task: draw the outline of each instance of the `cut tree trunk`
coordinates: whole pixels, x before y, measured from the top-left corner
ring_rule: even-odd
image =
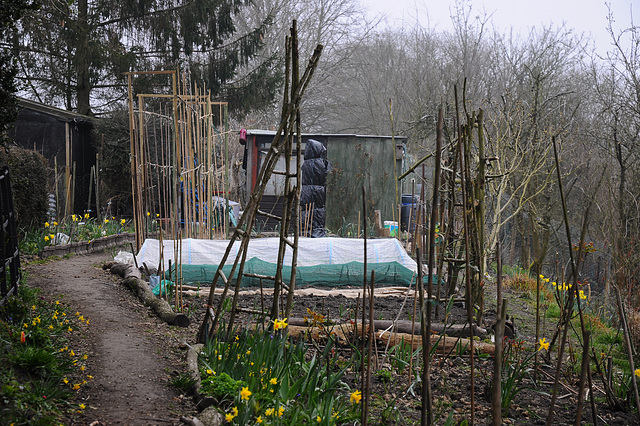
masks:
[[[155,296],[146,282],[141,279],[140,272],[134,266],[125,264],[116,263],[111,266],[110,271],[124,278],[123,284],[133,290],[141,301],[146,305],[152,308],[153,310],[160,319],[171,325],[186,327],[190,324],[190,320],[186,315],[179,313],[175,313],[169,304],[163,299]]]

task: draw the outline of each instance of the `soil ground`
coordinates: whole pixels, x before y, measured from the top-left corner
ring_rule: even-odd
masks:
[[[101,269],[101,263],[112,259],[112,254],[105,252],[90,255],[75,255],[67,259],[39,264],[32,263],[26,266],[27,282],[30,287],[38,287],[90,320],[90,324],[82,340],[72,342],[71,347],[80,348],[74,351],[88,354],[87,371],[95,378],[80,389],[76,396],[76,403],[84,403],[87,407],[84,413],[65,420],[66,424],[75,425],[173,425],[181,424],[179,417],[194,412],[192,400],[169,385],[170,378],[183,368],[184,345],[179,342],[185,337],[178,330],[158,320],[149,309],[142,305],[132,293],[118,283],[119,278]]]
[[[87,369],[95,378],[78,392],[76,402],[88,406],[83,414],[67,419],[67,425],[109,425],[113,424],[162,425],[180,424],[179,417],[196,415],[192,399],[170,386],[171,379],[186,370],[185,358],[186,346],[183,342],[194,343],[204,314],[205,299],[201,297],[185,297],[184,303],[192,321],[189,328],[172,327],[160,321],[120,283],[120,279],[101,268],[101,264],[112,259],[112,255],[106,252],[88,255],[76,255],[68,259],[26,266],[28,286],[41,288],[53,297],[58,298],[92,321],[83,341],[73,342],[89,354]],[[470,402],[469,357],[451,356],[434,360],[431,378],[438,424],[443,424],[450,412],[458,422],[468,416]],[[420,385],[412,386],[408,374],[398,375],[394,371],[391,381],[380,381],[374,373],[371,407],[377,418],[387,417],[383,424],[420,424]],[[544,424],[549,405],[552,379],[543,373],[542,386],[535,390],[525,389],[517,397],[504,424]],[[328,318],[349,320],[354,315],[356,300],[337,295],[328,297],[310,296],[295,296],[293,317],[308,315],[307,308]],[[490,391],[488,385],[493,369],[491,357],[476,359],[475,370],[476,424],[491,424]],[[577,377],[568,371],[560,388],[554,424],[573,424],[575,417]],[[410,319],[413,314],[413,301],[398,297],[384,297],[374,303],[374,319],[403,319]],[[532,312],[518,294],[506,293],[519,337],[528,342],[533,342]],[[599,424],[639,424],[636,417],[626,413],[612,412],[601,402],[597,407]],[[271,296],[255,294],[241,297],[241,305],[249,311],[271,306]],[[461,304],[455,304],[449,320],[462,324],[466,312]],[[385,348],[378,348],[379,360],[378,369],[392,370],[389,359],[382,356]],[[591,408],[586,403],[582,423],[592,424]],[[253,315],[244,313],[237,318],[245,324],[254,320]],[[495,312],[489,305],[486,318],[488,324],[495,319]],[[344,358],[351,357],[350,348],[342,348]],[[354,384],[354,375],[345,378],[350,384]],[[495,302],[495,295],[487,294],[487,300]],[[553,374],[551,367],[544,367],[547,374]]]

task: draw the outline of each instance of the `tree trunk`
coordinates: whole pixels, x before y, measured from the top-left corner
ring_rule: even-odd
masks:
[[[77,113],[84,115],[91,115],[90,100],[90,91],[91,87],[89,75],[89,69],[90,65],[89,56],[89,48],[88,44],[89,32],[87,16],[88,16],[88,0],[78,0],[78,14],[77,29],[76,29],[78,44],[75,54],[75,59],[76,75]]]

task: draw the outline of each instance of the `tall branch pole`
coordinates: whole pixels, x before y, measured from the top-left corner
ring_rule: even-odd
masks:
[[[469,233],[470,229],[468,215],[468,198],[466,189],[467,181],[465,172],[467,167],[465,160],[465,153],[459,118],[457,88],[455,91],[455,99],[458,130],[459,134],[458,143],[458,147],[460,167],[460,174],[462,197],[465,256],[465,285],[466,289],[465,300],[469,325],[470,335],[469,341],[470,363],[470,383],[471,387],[470,398],[470,425],[474,425],[475,415],[475,393],[474,386],[475,382],[473,337],[473,304],[471,283],[470,252],[470,244]]]
[[[426,322],[424,316],[421,323],[426,329],[423,335],[425,346],[423,356],[424,367],[423,388],[423,406],[426,402],[427,409],[426,418],[423,414],[422,425],[429,425],[433,424],[432,393],[430,379],[430,343],[433,295],[433,272],[435,265],[435,240],[436,224],[438,220],[439,204],[439,197],[441,166],[441,150],[443,134],[443,111],[441,105],[438,112],[438,118],[436,144],[435,166],[432,203],[429,236],[429,245],[427,279],[427,296],[426,312],[422,315],[426,315]],[[418,260],[418,268],[422,267],[420,258]],[[426,306],[422,306],[423,312]]]
[[[364,249],[363,272],[363,281],[362,328],[361,364],[361,383],[364,388],[364,401],[361,413],[361,422],[363,426],[368,425],[367,420],[369,393],[369,389],[365,373],[365,348],[366,342],[365,335],[367,328],[365,324],[366,320],[366,303],[367,299],[366,295],[367,285],[367,219],[366,198],[366,194],[364,186],[362,187],[363,217],[363,231]],[[372,322],[370,317],[369,329],[373,326]]]
[[[497,321],[495,329],[495,339],[494,366],[492,392],[492,426],[501,426],[502,412],[502,350],[505,326],[507,305],[506,300],[502,300],[502,265],[500,241],[498,239],[496,251],[497,273]]]
[[[550,407],[546,422],[547,426],[551,425],[553,421],[555,405],[557,397],[557,391],[563,360],[564,347],[566,343],[568,330],[570,326],[571,315],[573,308],[573,301],[576,300],[581,324],[582,335],[586,337],[586,329],[582,312],[578,290],[578,272],[580,264],[583,243],[590,210],[593,203],[593,198],[589,204],[585,212],[579,244],[578,257],[577,262],[574,258],[572,247],[570,230],[566,203],[561,176],[557,146],[555,136],[553,136],[552,141],[559,193],[561,198],[567,240],[569,248],[570,260],[573,281],[572,290],[569,294],[569,299],[565,309],[564,318],[565,323],[561,340],[558,350],[558,357]],[[577,410],[576,423],[579,424],[581,416],[583,399],[579,396]],[[587,342],[583,340],[583,345],[587,345]]]

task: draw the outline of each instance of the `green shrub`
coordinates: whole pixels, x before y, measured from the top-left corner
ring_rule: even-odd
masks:
[[[48,184],[52,171],[44,157],[37,152],[15,147],[8,150],[0,149],[0,166],[8,166],[10,175],[15,211],[16,211],[17,225],[24,232],[40,226],[47,221],[48,201]]]
[[[206,394],[221,400],[232,400],[237,393],[244,387],[248,386],[247,383],[241,380],[235,380],[223,371],[220,375],[210,375],[202,381],[201,391]]]

